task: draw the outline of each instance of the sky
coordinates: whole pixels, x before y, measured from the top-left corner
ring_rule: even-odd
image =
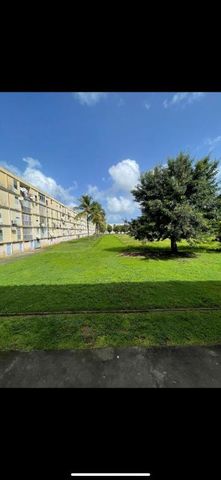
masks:
[[[167,161],[168,157],[175,157],[180,151],[188,153],[196,160],[210,153],[211,157],[219,160],[221,156],[221,93],[199,92],[81,92],[21,93],[0,93],[0,165],[13,171],[31,183],[67,205],[74,206],[78,205],[80,196],[86,193],[90,194],[94,199],[100,201],[105,209],[108,223],[123,223],[124,219],[136,218],[140,212],[131,194],[131,189],[137,185],[141,173]]]

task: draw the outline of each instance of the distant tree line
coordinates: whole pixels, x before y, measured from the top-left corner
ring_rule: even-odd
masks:
[[[128,223],[125,223],[120,225],[118,224],[114,224],[113,226],[109,224],[107,225],[107,229],[108,233],[111,233],[112,231],[117,234],[120,233],[126,233],[124,234],[128,233],[129,229]]]

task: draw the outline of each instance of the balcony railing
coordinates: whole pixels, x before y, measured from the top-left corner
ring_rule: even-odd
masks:
[[[31,206],[30,202],[26,200],[22,200],[21,203],[21,207],[23,212],[26,213],[31,213]]]
[[[22,212],[27,214],[31,213],[31,209],[27,207],[22,207]]]
[[[23,234],[23,239],[24,241],[28,241],[33,240],[33,236],[31,234],[27,235],[29,234]]]

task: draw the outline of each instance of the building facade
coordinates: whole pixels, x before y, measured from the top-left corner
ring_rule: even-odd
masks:
[[[76,219],[77,210],[66,206],[49,195],[41,191],[37,188],[29,184],[24,180],[18,177],[13,173],[0,166],[0,257],[37,249],[43,247],[57,243],[87,236],[87,225],[86,216]],[[91,222],[89,225],[89,235],[95,234],[95,227]]]

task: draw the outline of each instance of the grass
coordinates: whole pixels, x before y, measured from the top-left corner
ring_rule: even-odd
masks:
[[[184,312],[168,313],[164,313],[89,315],[79,314],[75,316],[59,315],[51,315],[47,318],[43,317],[14,318],[16,317],[0,318],[0,350],[21,350],[25,351],[36,350],[70,349],[115,346],[146,346],[201,345],[221,343],[221,317],[220,312],[206,313],[193,312],[191,315]]]
[[[4,315],[17,312],[18,317],[0,317],[0,350],[16,349],[20,350],[66,348],[78,348],[117,345],[161,345],[221,343],[221,289],[220,244],[216,242],[199,245],[191,248],[184,242],[179,245],[180,254],[176,256],[170,254],[169,241],[144,245],[124,235],[107,235],[100,238],[83,239],[64,243],[44,249],[36,254],[0,261],[0,312]],[[220,311],[200,312],[160,312],[113,314],[116,309],[133,310],[157,308],[169,309],[178,307],[190,308],[207,307],[219,307]],[[35,316],[34,312],[50,312],[49,317]],[[80,313],[74,316],[61,314],[68,310]],[[34,314],[29,317],[21,316],[24,312]],[[88,311],[102,312],[87,314],[79,312]]]

